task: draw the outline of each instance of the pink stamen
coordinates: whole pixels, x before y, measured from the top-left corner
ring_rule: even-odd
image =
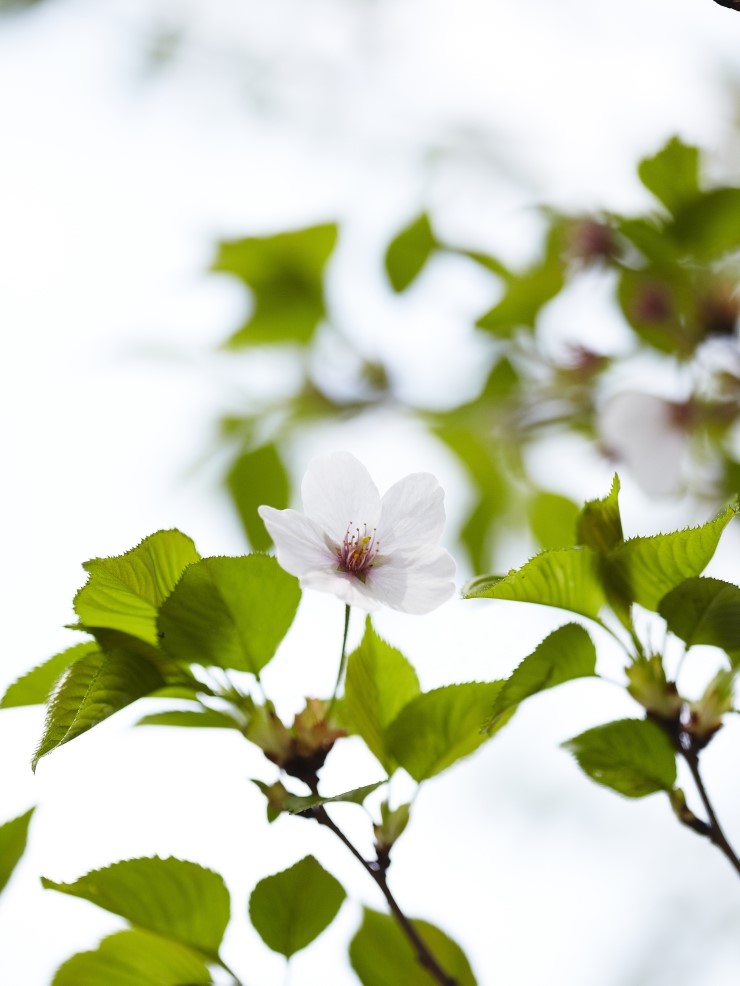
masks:
[[[380,545],[376,538],[376,528],[369,535],[366,523],[361,532],[359,527],[352,528],[352,523],[350,522],[341,546],[337,553],[337,557],[341,570],[364,581],[367,571],[371,568],[379,550]]]

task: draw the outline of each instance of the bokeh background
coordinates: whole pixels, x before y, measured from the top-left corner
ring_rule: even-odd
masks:
[[[707,0],[628,0],[618,5],[571,1],[320,0],[313,2],[42,0],[34,4],[0,3],[0,318],[5,349],[2,361],[4,642],[0,686],[71,642],[72,596],[83,581],[82,560],[125,551],[154,530],[175,526],[192,535],[202,554],[236,554],[247,546],[222,480],[229,459],[216,422],[250,399],[290,389],[293,366],[271,351],[236,354],[218,348],[244,318],[245,292],[231,279],[208,272],[218,241],[337,220],[343,232],[327,285],[343,331],[367,357],[389,369],[401,400],[450,407],[479,390],[481,344],[471,323],[490,302],[490,282],[452,257],[439,262],[410,295],[395,298],[382,271],[382,252],[399,228],[425,207],[444,236],[524,264],[536,249],[541,204],[572,212],[646,209],[651,199],[635,175],[635,163],[674,134],[708,149],[712,176],[730,183],[738,178],[736,95],[740,16]],[[481,985],[728,986],[737,982],[740,910],[735,877],[721,855],[674,823],[663,797],[628,802],[588,782],[557,744],[599,721],[634,714],[634,704],[608,683],[580,681],[532,700],[497,739],[425,789],[393,862],[393,886],[408,912],[439,924],[465,947]],[[225,957],[248,984],[285,984],[284,962],[268,951],[246,922],[246,897],[258,879],[313,851],[359,900],[381,906],[353,860],[316,828],[286,817],[267,828],[261,796],[246,780],[265,769],[237,737],[130,727],[138,714],[123,712],[41,764],[34,778],[28,765],[44,719],[40,709],[2,713],[1,814],[7,819],[38,803],[28,851],[0,902],[0,969],[3,981],[46,986],[62,960],[118,927],[115,917],[40,888],[39,875],[65,881],[117,859],[156,853],[197,860],[225,874],[235,906]],[[507,675],[562,616],[455,599],[425,619],[381,612],[376,627],[415,662],[424,686]],[[290,447],[296,477],[314,453],[347,447],[367,464],[382,489],[410,470],[433,470],[444,485],[453,529],[470,502],[467,481],[457,462],[413,421],[388,409],[304,431]],[[341,603],[309,592],[284,650],[265,677],[288,713],[304,695],[331,687],[341,635]],[[606,494],[614,467],[591,448],[566,444],[544,450],[531,465],[549,486],[578,499]],[[358,904],[346,904],[333,926],[291,965],[292,984],[353,984],[344,946],[359,922]],[[553,321],[599,347],[620,336],[619,316],[597,276],[559,307]],[[630,534],[697,519],[685,500],[651,498],[626,472],[622,504]],[[733,749],[739,729],[730,725],[706,759],[707,780],[729,834],[740,832]],[[376,780],[378,768],[349,743],[326,786]],[[497,568],[522,562],[533,547],[517,535],[498,546]],[[737,542],[729,536],[711,571],[737,581]],[[341,388],[342,361],[328,345],[316,368]],[[362,840],[363,814],[351,806],[335,811]],[[619,673],[619,660],[601,640],[605,672]],[[450,534],[462,581],[471,571]]]

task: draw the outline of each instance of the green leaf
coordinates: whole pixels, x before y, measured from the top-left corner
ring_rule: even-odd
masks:
[[[199,709],[182,709],[153,713],[143,717],[135,724],[139,726],[161,726],[215,728],[228,728],[240,730],[240,725],[231,715],[211,708],[203,707]]]
[[[131,703],[162,688],[166,682],[155,666],[147,660],[132,652],[122,649],[104,653],[98,649],[88,652],[67,669],[50,699],[42,738],[32,761],[34,772],[40,759],[53,750],[77,737]]]
[[[415,670],[402,653],[376,635],[369,617],[361,644],[348,658],[342,716],[343,723],[353,732],[361,736],[371,751],[390,775],[397,764],[387,744],[386,730],[406,703],[419,694],[420,686]]]
[[[0,892],[4,889],[8,882],[15,867],[25,851],[29,824],[34,811],[33,807],[24,814],[0,825]]]
[[[108,911],[124,918],[137,928],[149,931],[198,950],[208,957],[216,958],[230,915],[229,893],[220,875],[195,863],[170,857],[165,859],[155,857],[121,861],[104,868],[92,871],[72,883],[58,883],[42,877],[43,887],[87,900]]]
[[[576,758],[582,770],[595,781],[628,797],[642,797],[661,790],[670,791],[676,782],[675,752],[665,732],[651,720],[624,719],[593,728],[563,744]]]
[[[385,265],[388,276],[394,291],[399,292],[406,290],[421,272],[437,245],[428,215],[423,213],[393,239],[386,252]]]
[[[496,725],[500,717],[529,696],[576,678],[595,676],[596,650],[590,636],[580,625],[571,623],[556,630],[543,640],[534,651],[520,663],[498,693],[486,727]]]
[[[497,258],[489,254],[474,250],[470,250],[447,247],[448,251],[453,252],[468,258],[495,275],[504,279],[511,276],[511,272],[505,264]]]
[[[469,422],[456,420],[447,415],[447,420],[432,429],[438,438],[448,446],[465,468],[478,494],[477,498],[460,532],[460,538],[467,551],[474,570],[482,570],[490,564],[490,543],[493,535],[505,516],[508,499],[506,482],[502,473],[502,465],[496,443],[476,424],[472,426]]]
[[[262,555],[249,555],[240,557],[216,557],[204,559],[188,569],[173,593],[162,606],[158,623],[163,650],[175,660],[207,666],[213,665],[257,674],[271,660],[293,621],[300,597],[298,581],[280,568],[275,558]]]
[[[656,611],[663,597],[682,582],[701,573],[712,558],[724,529],[737,511],[733,507],[727,507],[718,517],[702,526],[671,533],[628,539],[610,552],[606,572],[608,587],[622,599],[637,603],[648,610]]]
[[[740,657],[740,587],[714,578],[694,577],[683,582],[665,596],[659,603],[658,610],[667,623],[668,628],[690,647],[699,644],[717,646],[730,653],[735,664]]]
[[[90,574],[89,580],[75,596],[74,607],[84,627],[100,627],[118,630],[140,638],[152,644],[157,644],[156,618],[158,609],[174,588],[185,569],[200,558],[191,539],[177,530],[168,530],[156,533],[144,539],[137,547],[119,556],[88,561],[83,566]]]
[[[166,683],[164,687],[157,691],[177,698],[175,692],[185,689],[187,693],[186,697],[190,699],[196,691],[213,694],[208,687],[196,679],[190,670],[170,658],[157,647],[139,638],[120,631],[97,627],[88,630],[95,638],[100,650],[107,654],[113,654],[123,652],[130,654],[153,665],[161,675]]]
[[[349,952],[352,966],[363,986],[433,986],[439,981],[421,966],[413,948],[395,920],[390,916],[365,908],[362,925],[351,942]],[[412,924],[444,972],[460,986],[476,986],[476,981],[466,957],[460,947],[438,928],[425,921],[413,919]]]
[[[579,507],[567,497],[547,491],[538,491],[530,501],[528,506],[530,526],[536,539],[544,549],[551,549],[572,546],[575,538],[576,524],[579,514]]]
[[[290,794],[285,797],[284,806],[292,814],[301,813],[311,808],[327,804],[344,802],[361,805],[369,795],[386,781],[380,781],[357,788],[339,795],[328,797],[323,797],[311,795],[307,796],[301,796]]]
[[[290,487],[288,475],[275,445],[271,443],[240,455],[233,464],[226,479],[229,492],[236,507],[249,542],[253,549],[259,551],[268,550],[272,542],[263,522],[257,513],[257,508],[264,503],[282,510],[289,505]]]
[[[557,225],[550,230],[545,255],[542,260],[521,274],[507,273],[505,277],[505,289],[503,297],[495,306],[477,320],[476,326],[500,337],[506,338],[511,336],[517,327],[534,328],[540,309],[560,292],[564,284],[564,264],[562,254],[562,229]]]
[[[619,477],[615,474],[610,492],[605,498],[588,501],[579,514],[577,524],[578,543],[599,552],[607,552],[624,541],[618,498],[620,487]]]
[[[326,929],[338,912],[346,896],[343,886],[310,854],[288,869],[260,881],[253,890],[249,903],[249,914],[253,925],[268,947],[288,958],[308,945]]]
[[[726,254],[740,249],[740,188],[724,187],[707,192],[685,204],[676,213],[673,224],[669,231],[673,238],[685,251],[701,261],[710,261],[721,258]]]
[[[492,553],[492,540],[498,528],[502,518],[501,505],[497,497],[484,494],[474,505],[467,517],[459,533],[459,539],[467,552],[470,563],[474,570],[484,568],[490,564]]]
[[[256,344],[309,343],[318,324],[325,317],[325,301],[322,281],[326,264],[335,246],[338,232],[336,224],[325,224],[266,237],[240,239],[221,242],[211,270],[233,275],[250,288],[253,296],[253,309],[247,321],[224,345],[229,348],[240,348]]]
[[[651,215],[634,218],[613,215],[609,217],[621,235],[627,238],[644,257],[653,264],[674,264],[680,257],[681,252],[667,234],[666,225],[662,217]]]
[[[53,986],[139,986],[211,986],[213,979],[200,955],[182,944],[142,930],[124,930],[102,940],[96,950],[77,954],[65,962],[57,971],[52,982]]]
[[[699,180],[699,151],[697,147],[684,144],[679,138],[673,136],[656,155],[641,161],[638,167],[638,174],[642,182],[666,207],[672,213],[682,206],[698,197],[700,193]]]
[[[588,548],[577,547],[545,551],[534,557],[523,566],[504,577],[480,576],[472,580],[463,587],[462,594],[464,598],[489,598],[542,604],[568,610],[595,620],[605,602],[605,593],[600,580],[598,556]]]
[[[503,681],[448,685],[417,696],[405,706],[387,730],[387,743],[398,763],[419,783],[446,769],[458,760],[472,753],[508,720],[513,711],[499,718],[495,729],[487,734],[481,731],[504,683]]]
[[[55,684],[65,670],[78,659],[98,649],[97,642],[88,641],[69,648],[55,655],[22,676],[9,686],[0,703],[0,708],[7,708],[45,704]]]

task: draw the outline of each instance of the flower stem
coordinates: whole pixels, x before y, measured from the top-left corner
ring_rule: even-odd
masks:
[[[402,911],[391,892],[387,882],[386,869],[375,863],[366,860],[345,834],[332,820],[323,806],[318,806],[310,813],[317,822],[331,830],[349,850],[372,878],[382,892],[395,919],[413,947],[420,965],[427,970],[440,986],[459,986],[458,981],[446,973],[427,946],[412,923]]]
[[[699,766],[699,753],[694,749],[680,751],[688,766],[706,812],[708,820],[705,830],[701,832],[726,856],[738,874],[740,874],[740,860],[728,841],[721,827],[704,785]],[[701,830],[695,826],[691,826],[696,832]]]
[[[329,719],[337,698],[339,690],[346,668],[348,654],[346,649],[351,609],[349,603],[345,607],[344,626],[340,662],[337,677],[335,684],[326,718]]]
[[[218,964],[227,974],[231,976],[234,981],[234,986],[243,986],[242,982],[236,974],[223,960],[219,958],[218,960]]]

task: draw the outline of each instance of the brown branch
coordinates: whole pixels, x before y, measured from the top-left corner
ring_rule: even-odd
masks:
[[[306,813],[321,825],[331,830],[349,850],[375,882],[383,894],[394,917],[413,947],[419,962],[441,986],[459,986],[459,982],[445,972],[427,946],[412,923],[402,911],[389,889],[386,876],[386,867],[366,860],[344,833],[332,820],[322,805]]]
[[[682,821],[695,831],[709,839],[728,859],[738,874],[740,874],[740,860],[732,848],[721,827],[708,795],[701,776],[699,765],[699,752],[695,749],[681,749],[680,752],[688,766],[706,812],[708,822],[702,822],[690,813],[692,821],[685,820],[678,814]]]

